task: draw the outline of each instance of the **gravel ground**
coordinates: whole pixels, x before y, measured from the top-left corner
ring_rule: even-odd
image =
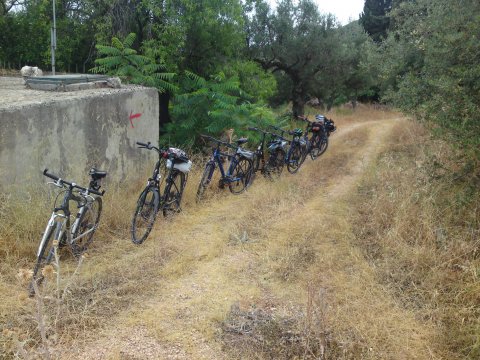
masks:
[[[60,101],[85,97],[92,97],[124,92],[129,92],[136,88],[140,86],[128,85],[129,86],[122,85],[122,88],[118,89],[108,88],[103,88],[83,90],[66,92],[50,91],[33,90],[25,87],[23,79],[19,77],[0,77],[0,110],[15,108],[20,107],[37,104],[42,104],[51,102]]]

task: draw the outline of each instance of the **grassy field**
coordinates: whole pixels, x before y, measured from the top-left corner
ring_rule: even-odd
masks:
[[[160,218],[145,244],[134,247],[129,238],[130,219],[143,182],[108,188],[101,228],[75,279],[70,277],[77,265],[67,253],[62,256],[61,288],[73,283],[59,302],[55,280],[47,281],[41,301],[27,298],[19,270],[32,267],[35,249],[52,200],[40,184],[26,190],[12,188],[0,206],[0,318],[1,344],[4,357],[41,355],[61,359],[276,359],[308,358],[322,359],[448,359],[477,358],[480,348],[478,261],[479,225],[478,192],[470,190],[471,177],[459,177],[460,165],[451,161],[452,149],[441,142],[432,140],[424,128],[396,113],[361,107],[354,112],[346,108],[330,114],[338,126],[326,153],[314,162],[308,159],[297,175],[284,174],[277,183],[258,178],[247,192],[238,196],[212,188],[205,203],[195,204],[195,194],[203,164],[197,163],[189,177],[181,215],[167,221]],[[46,340],[41,338],[38,323],[44,327]]]

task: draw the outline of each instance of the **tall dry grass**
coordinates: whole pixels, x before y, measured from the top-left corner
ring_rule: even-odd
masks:
[[[101,225],[78,278],[66,298],[63,316],[47,336],[52,336],[52,351],[62,358],[140,356],[129,340],[138,333],[156,343],[166,357],[172,353],[184,358],[232,358],[409,359],[474,357],[477,311],[476,252],[471,252],[478,239],[478,213],[473,196],[459,190],[467,188],[465,180],[454,180],[437,162],[447,168],[449,147],[431,140],[425,130],[411,122],[399,120],[400,114],[362,108],[350,113],[348,109],[326,114],[335,120],[340,131],[332,137],[328,152],[314,162],[308,160],[297,175],[284,174],[278,182],[271,182],[258,177],[245,194],[234,196],[213,186],[202,203],[196,204],[195,193],[203,168],[203,160],[195,161],[183,199],[183,212],[171,220],[158,218],[152,234],[142,246],[135,246],[130,242],[129,226],[137,197],[153,164],[146,164],[146,178],[108,186]],[[32,264],[39,235],[48,216],[51,200],[47,195],[36,195],[47,209],[35,209],[30,238],[20,238],[19,250],[9,250],[8,263],[3,263],[0,281],[0,317],[3,329],[15,330],[31,349],[38,347],[41,341],[32,313],[34,307],[15,277],[18,268]],[[13,205],[6,202],[0,210],[1,217],[14,225],[20,209],[9,213],[2,210]],[[54,313],[54,304],[46,301],[46,314]],[[74,264],[67,253],[60,260]]]
[[[353,219],[354,241],[374,269],[379,282],[385,285],[403,307],[410,310],[419,318],[437,331],[434,343],[440,357],[449,359],[462,358],[480,358],[480,284],[479,280],[480,210],[479,174],[465,166],[468,162],[447,143],[433,140],[427,130],[413,121],[406,124],[398,124],[388,139],[388,145],[380,155],[368,175],[359,187],[353,203],[356,213]]]

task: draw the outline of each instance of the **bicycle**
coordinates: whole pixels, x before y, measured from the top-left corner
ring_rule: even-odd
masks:
[[[65,189],[62,204],[56,207],[56,202],[62,191],[58,194],[54,204],[54,208],[43,235],[37,251],[37,259],[33,271],[32,280],[29,287],[29,292],[30,296],[35,296],[35,290],[34,282],[39,286],[43,280],[43,276],[40,271],[54,259],[56,246],[61,247],[68,246],[75,257],[79,258],[87,249],[93,240],[93,236],[98,226],[100,219],[102,208],[102,197],[106,191],[99,191],[101,185],[101,181],[108,173],[92,168],[89,172],[91,179],[88,188],[81,187],[74,182],[70,182],[62,179],[54,174],[48,173],[48,169],[43,170],[43,175],[55,181],[47,183],[60,188]],[[78,211],[75,217],[72,226],[71,221],[70,201],[75,201],[78,207]]]
[[[221,176],[219,185],[223,188],[226,184],[232,194],[241,194],[246,188],[249,183],[253,168],[253,161],[254,154],[250,151],[241,148],[241,145],[246,143],[249,140],[245,138],[238,139],[235,146],[206,135],[201,135],[202,138],[209,140],[217,144],[213,149],[211,157],[207,162],[198,188],[196,197],[198,203],[202,199],[205,191],[211,181],[214,171],[218,165]],[[220,151],[220,145],[223,145],[236,151],[233,155]],[[230,159],[230,163],[226,172],[223,167],[222,160],[225,158]]]
[[[148,179],[146,187],[141,193],[137,201],[137,205],[132,219],[131,230],[131,238],[133,243],[137,244],[141,244],[145,241],[152,229],[158,212],[161,210],[164,217],[168,217],[181,211],[180,205],[183,193],[192,163],[188,158],[185,152],[176,148],[168,148],[162,149],[154,146],[149,143],[136,142],[139,148],[156,151],[159,155],[159,159],[156,163],[154,168],[153,175]],[[165,187],[162,195],[160,190],[163,180],[161,168],[163,162],[165,165],[164,169]]]
[[[313,160],[324,153],[327,149],[328,145],[328,139],[331,133],[336,130],[333,120],[329,119],[322,115],[319,114],[315,116],[315,122],[311,122],[307,117],[299,117],[300,120],[307,122],[307,127],[306,132],[311,131],[313,136],[309,139],[308,152]]]
[[[292,136],[293,136],[292,140],[288,140],[290,142],[290,146],[287,152],[284,160],[287,165],[287,170],[293,174],[297,172],[302,164],[303,164],[304,156],[303,156],[306,149],[307,144],[303,138],[302,139],[303,131],[300,129],[295,129],[292,131],[288,131],[272,125],[270,127],[277,130],[282,133],[278,136],[285,140],[287,140],[283,137],[283,133],[287,133]]]
[[[272,179],[277,178],[281,175],[285,162],[284,160],[286,155],[285,147],[288,143],[288,141],[279,135],[272,132],[259,129],[255,127],[249,127],[248,130],[255,131],[262,133],[262,137],[254,154],[254,165],[253,174],[259,171],[266,177]],[[271,139],[267,143],[267,147],[269,155],[267,160],[264,149],[267,135],[271,135]]]
[[[297,116],[298,119],[307,123],[306,127],[303,134],[303,140],[306,145],[303,152],[302,157],[302,163],[304,162],[308,154],[310,154],[311,159],[314,160],[318,157],[318,150],[319,152],[318,144],[320,144],[320,138],[317,138],[318,133],[320,128],[316,125],[318,124],[312,122],[305,116]],[[311,138],[308,137],[310,132],[314,133]]]

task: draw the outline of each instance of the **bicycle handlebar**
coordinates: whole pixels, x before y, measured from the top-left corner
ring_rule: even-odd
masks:
[[[273,128],[280,131],[285,132],[285,130],[281,128],[274,125],[269,125],[269,127]]]
[[[97,191],[93,189],[87,189],[78,185],[77,184],[66,181],[50,173],[48,173],[48,169],[47,168],[43,170],[43,175],[54,180],[58,182],[59,180],[62,185],[65,184],[73,188],[76,188],[80,190],[88,193],[92,193],[100,196],[104,196],[105,190],[101,191]]]
[[[308,119],[307,116],[297,116],[297,119],[308,123],[308,124],[312,124],[313,122]]]
[[[264,134],[277,135],[275,134],[274,134],[268,131],[261,129],[260,129],[256,127],[248,127],[248,130],[253,131],[254,131],[260,132]]]
[[[149,148],[150,146],[150,142],[146,143],[138,142],[138,141],[135,143],[141,147],[144,147]]]
[[[214,138],[210,136],[201,134],[200,136],[203,138],[204,138],[217,143],[220,144],[221,144],[236,150],[239,148],[226,142],[224,142],[220,140]]]

